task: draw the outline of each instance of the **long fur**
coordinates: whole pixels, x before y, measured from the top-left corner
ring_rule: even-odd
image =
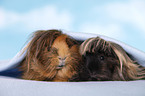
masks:
[[[35,32],[32,38],[32,39],[26,48],[27,50],[26,56],[20,66],[20,70],[22,71],[22,78],[24,79],[33,80],[56,81],[67,81],[73,76],[77,73],[78,67],[79,65],[82,61],[81,56],[79,53],[79,46],[76,40],[73,39],[69,36],[65,34],[64,34],[59,30],[41,30],[36,32]]]
[[[117,80],[121,80],[125,81],[132,80],[145,79],[145,68],[138,64],[129,57],[123,48],[119,45],[113,42],[104,40],[104,39],[97,37],[95,38],[91,38],[83,42],[80,47],[80,52],[83,57],[84,57],[85,65],[87,69],[88,73],[87,75],[84,74],[80,75],[84,78],[89,78],[86,80],[110,80],[112,81]],[[82,78],[78,79],[81,80],[81,79]]]

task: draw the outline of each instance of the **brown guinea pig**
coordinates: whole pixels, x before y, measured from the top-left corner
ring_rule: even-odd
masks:
[[[120,80],[126,81],[131,80],[144,79],[145,77],[145,68],[133,61],[120,45],[117,44],[113,42],[104,40],[104,39],[97,37],[95,38],[91,38],[87,40],[84,41],[80,47],[80,52],[84,59],[85,64],[86,68],[88,74],[79,74],[82,75],[78,77],[79,79],[77,80],[81,80],[81,78],[87,78],[87,80],[96,81],[103,81],[107,80],[112,81],[122,81]]]
[[[43,31],[39,31],[35,32],[32,39],[28,45],[26,49],[27,49],[26,57],[25,58],[21,64],[20,67],[21,72],[22,70],[22,77],[23,79],[45,81],[67,81],[78,72],[76,71],[78,68],[78,67],[81,62],[81,56],[79,53],[79,46],[76,40],[73,39],[69,36],[65,34],[58,30],[45,30],[47,31],[41,30]]]

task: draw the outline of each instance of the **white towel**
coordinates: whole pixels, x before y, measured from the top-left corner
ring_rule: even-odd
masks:
[[[114,42],[118,44],[123,47],[126,52],[133,57],[133,59],[143,66],[145,66],[145,53],[124,43],[109,37],[97,34],[92,34],[82,33],[72,32],[68,32],[64,31],[63,33],[65,33],[71,36],[75,39],[78,40],[83,40],[83,41],[89,38],[95,37],[99,36],[101,38],[105,39],[105,40]],[[6,70],[14,68],[24,59],[27,49],[25,52],[24,49],[26,48],[24,48],[19,52],[17,53],[15,57],[14,57],[10,60],[4,63],[1,63],[0,66],[0,72]]]

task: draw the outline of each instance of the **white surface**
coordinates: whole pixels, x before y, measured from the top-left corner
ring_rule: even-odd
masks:
[[[6,60],[8,61],[4,60],[6,61],[0,61],[0,72],[5,70],[14,68],[23,60],[26,53],[27,52],[23,52],[24,48],[22,50],[16,54],[16,56],[15,56],[10,60]],[[22,55],[22,53],[23,53],[23,54]]]
[[[25,80],[13,79],[1,77],[0,80],[0,96],[145,96],[145,81],[131,81],[127,82],[123,81],[103,82],[53,82],[35,81]]]

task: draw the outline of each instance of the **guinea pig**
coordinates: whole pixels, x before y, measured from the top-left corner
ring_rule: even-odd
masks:
[[[133,61],[126,52],[121,46],[113,42],[109,41],[107,41],[99,37],[95,37],[97,38],[91,38],[83,42],[80,47],[80,53],[84,59],[83,59],[85,63],[84,65],[86,69],[87,70],[85,70],[87,74],[80,74],[79,80],[86,78],[88,78],[84,80],[93,81],[126,81],[133,80],[144,79],[145,77],[145,68],[137,63],[138,62]],[[83,68],[82,71],[84,70]]]
[[[20,69],[22,72],[22,76],[20,76],[24,79],[32,80],[45,81],[69,81],[70,78],[76,74],[79,66],[80,63],[81,65],[82,60],[81,56],[79,52],[79,46],[78,42],[71,37],[67,35],[62,33],[62,31],[58,30],[41,30],[34,33],[32,39],[27,46],[26,49],[27,50],[25,59],[23,61],[20,65]]]

